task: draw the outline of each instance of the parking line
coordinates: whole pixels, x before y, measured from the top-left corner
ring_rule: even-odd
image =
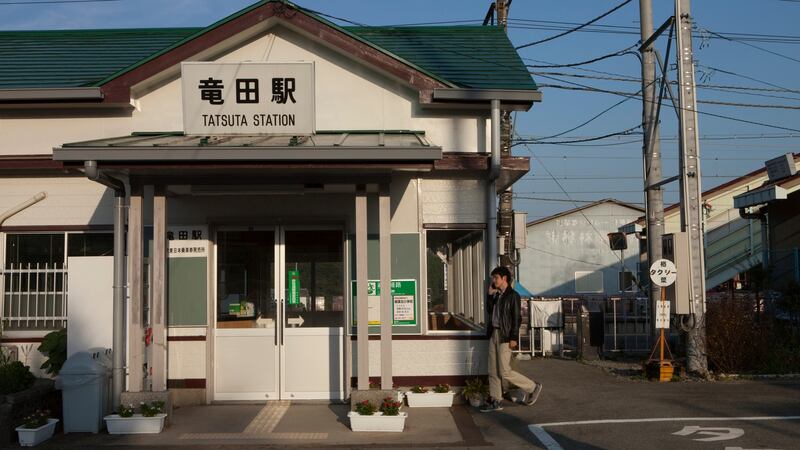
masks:
[[[549,450],[563,450],[556,440],[543,429],[546,427],[553,427],[577,425],[615,424],[626,423],[669,422],[702,421],[759,421],[782,420],[800,420],[800,416],[751,416],[747,417],[693,417],[649,418],[627,419],[609,419],[546,423],[534,424],[527,426],[533,435]]]

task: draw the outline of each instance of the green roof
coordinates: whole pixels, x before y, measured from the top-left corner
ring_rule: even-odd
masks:
[[[197,32],[199,28],[178,28],[172,29],[71,30],[57,31],[10,31],[0,32],[0,88],[48,88],[92,86],[96,82],[149,56]]]
[[[29,31],[0,31],[0,88],[42,88],[98,86],[196,37],[252,10],[266,2],[259,2],[204,28]],[[467,88],[536,90],[537,86],[507,36],[499,27],[485,26],[377,27],[341,27],[307,10],[302,12],[411,66],[448,85]]]

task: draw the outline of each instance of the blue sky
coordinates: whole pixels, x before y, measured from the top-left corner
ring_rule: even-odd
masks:
[[[699,0],[694,2],[692,14],[703,37],[694,39],[695,59],[701,66],[696,79],[710,87],[698,90],[699,100],[800,108],[800,82],[796,74],[800,66],[800,36],[795,25],[800,17],[800,2],[785,0]],[[643,201],[641,174],[641,136],[623,136],[579,145],[536,145],[514,147],[517,155],[537,155],[531,162],[532,170],[515,188],[519,196],[539,199],[517,199],[514,208],[527,211],[532,220],[576,206],[564,199],[591,200],[612,197],[637,204]],[[248,0],[119,0],[84,3],[1,5],[12,0],[0,0],[0,30],[43,29],[170,27],[208,25],[252,3]],[[800,138],[800,109],[752,108],[700,104],[699,111],[767,124],[773,127],[750,124],[701,114],[698,130],[705,138],[701,143],[703,186],[704,190],[763,166],[763,161],[787,152],[796,151]],[[527,137],[551,136],[573,128],[625,98],[617,95],[561,89],[545,85],[577,86],[571,83],[608,90],[635,93],[641,86],[634,79],[641,75],[637,58],[627,55],[576,68],[534,68],[536,81],[543,85],[544,102],[516,117],[516,132]],[[301,6],[364,24],[381,25],[450,21],[482,21],[491,0],[409,0],[399,1],[335,0],[297,0]],[[529,64],[568,63],[586,60],[626,48],[638,42],[639,0],[635,0],[595,24],[594,32],[578,32],[519,51]],[[515,0],[511,6],[509,36],[516,46],[557,34],[561,31],[542,27],[566,27],[592,19],[623,1],[560,0]],[[641,102],[631,98],[586,125],[558,138],[566,140],[598,136],[624,130],[641,123]],[[662,147],[666,175],[677,173],[677,124],[675,112],[666,103],[662,111]],[[763,42],[763,35],[745,43],[713,38],[712,32],[787,36],[780,42]],[[654,0],[656,27],[672,14],[672,0]],[[678,199],[675,185],[670,185],[665,195],[668,204]],[[657,44],[664,51],[667,39],[661,38]],[[624,80],[604,80],[586,77],[620,78]],[[718,86],[734,86],[748,88],[732,90]]]

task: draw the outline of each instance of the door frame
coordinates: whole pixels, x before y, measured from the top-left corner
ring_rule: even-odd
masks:
[[[218,232],[223,231],[274,231],[274,259],[273,282],[276,304],[276,325],[273,333],[263,333],[273,335],[277,343],[276,360],[274,365],[276,384],[275,392],[269,392],[268,400],[307,399],[319,399],[322,394],[330,394],[330,400],[343,400],[348,392],[349,382],[346,378],[350,372],[347,367],[349,360],[349,336],[347,332],[350,302],[350,289],[347,281],[350,268],[350,255],[346,221],[295,221],[288,223],[264,220],[242,222],[209,224],[209,238],[214,240],[209,244],[212,248],[209,264],[209,336],[207,373],[211,375],[206,397],[208,403],[245,400],[262,401],[255,398],[230,398],[235,395],[220,400],[216,382],[219,368],[217,362],[216,341],[219,336],[235,336],[246,332],[236,329],[221,329],[217,327],[218,290]],[[341,343],[339,366],[340,385],[338,391],[295,393],[286,390],[285,323],[286,253],[285,230],[337,230],[341,232],[342,257],[342,278],[344,302],[342,314],[342,326],[337,328],[328,327],[326,334],[339,336]],[[308,335],[310,329],[291,330],[290,335]]]

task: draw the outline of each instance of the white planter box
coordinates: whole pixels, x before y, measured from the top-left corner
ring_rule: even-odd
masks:
[[[416,393],[409,391],[406,395],[409,407],[448,407],[452,406],[454,396],[454,392],[440,393],[430,392],[420,393]]]
[[[18,433],[18,439],[20,446],[27,447],[35,446],[47,440],[53,436],[56,425],[60,419],[49,418],[48,423],[40,427],[33,429],[29,429],[22,426],[15,428]]]
[[[109,434],[149,434],[160,433],[163,429],[165,419],[167,415],[164,412],[151,417],[144,417],[140,414],[135,414],[131,417],[121,417],[116,414],[109,415],[104,417]]]
[[[347,413],[350,420],[351,431],[357,432],[402,432],[404,428],[405,420],[407,416],[407,412],[401,412],[396,416],[386,416],[377,411],[374,415],[369,415],[363,416],[354,411]]]

